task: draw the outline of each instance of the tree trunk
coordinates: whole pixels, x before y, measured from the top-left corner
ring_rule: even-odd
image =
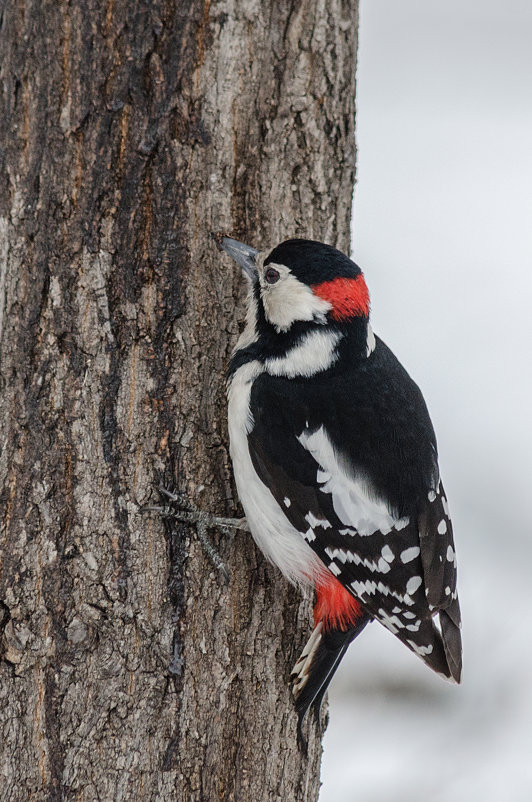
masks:
[[[259,555],[248,534],[211,534],[232,576],[224,585],[190,529],[181,525],[166,534],[161,518],[140,512],[160,482],[184,492],[198,507],[223,515],[239,512],[227,450],[224,374],[243,314],[240,272],[216,251],[209,232],[220,228],[261,249],[292,235],[321,239],[347,250],[354,171],[354,113],[357,0],[154,0],[0,0],[0,552],[0,798],[9,802],[155,800],[315,800],[318,794],[321,733],[312,725],[307,758],[298,748],[288,673],[310,631],[309,605]]]

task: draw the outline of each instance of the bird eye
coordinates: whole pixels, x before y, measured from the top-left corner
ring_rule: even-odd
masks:
[[[279,272],[275,269],[270,267],[265,271],[264,277],[267,283],[272,284],[276,283],[279,280],[280,276]]]

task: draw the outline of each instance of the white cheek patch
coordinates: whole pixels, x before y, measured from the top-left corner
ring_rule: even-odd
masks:
[[[273,268],[280,273],[280,279],[274,284],[268,284],[261,275],[261,295],[267,320],[275,327],[278,333],[285,332],[297,321],[309,321],[326,322],[326,315],[332,308],[330,303],[314,294],[310,287],[297,279],[286,266],[270,263],[265,269]]]

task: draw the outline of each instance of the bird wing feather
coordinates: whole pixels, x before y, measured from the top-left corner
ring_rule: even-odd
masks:
[[[343,443],[336,434],[334,392],[329,393],[327,400],[312,398],[304,384],[264,374],[253,385],[251,407],[254,425],[248,437],[250,454],[257,474],[269,489],[288,520],[306,540],[327,568],[357,599],[365,609],[438,672],[458,680],[460,673],[460,616],[456,591],[456,571],[452,528],[441,483],[422,488],[411,510],[397,511],[396,506],[383,496],[368,467],[357,465],[356,455],[350,454],[350,432],[347,426]],[[440,619],[443,639],[433,621],[435,614],[444,612]]]

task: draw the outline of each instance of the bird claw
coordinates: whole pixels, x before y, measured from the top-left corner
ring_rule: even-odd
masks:
[[[227,534],[232,530],[250,530],[245,518],[237,519],[215,516],[201,510],[194,508],[184,495],[174,492],[160,485],[158,489],[166,504],[160,505],[148,505],[141,508],[142,512],[156,512],[165,517],[195,526],[198,539],[214,567],[222,574],[225,583],[229,582],[230,576],[228,569],[207,536],[207,528],[219,528]]]

